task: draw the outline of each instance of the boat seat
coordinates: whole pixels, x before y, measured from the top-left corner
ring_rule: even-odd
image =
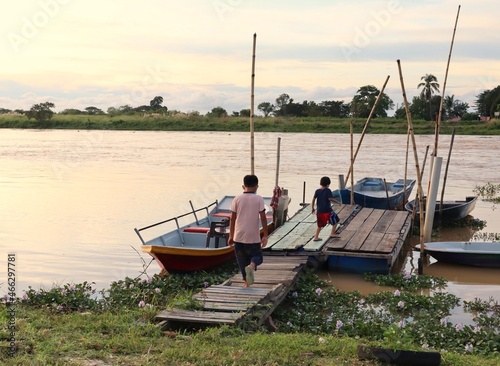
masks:
[[[377,187],[382,185],[378,182],[369,182],[371,181],[363,183],[363,186],[370,186]]]
[[[191,226],[193,227],[188,227],[184,228],[183,232],[200,233],[206,233],[211,229],[208,227],[201,227]]]
[[[225,218],[229,220],[231,217],[231,212],[221,212],[223,211],[215,213],[211,216],[215,217],[222,218],[224,219]]]
[[[230,225],[230,221],[228,218],[224,218],[219,222],[212,221],[211,224],[210,229],[207,233],[206,248],[209,248],[211,237],[215,238],[215,248],[219,247],[219,238],[226,238],[226,243],[229,237],[229,233],[227,229]]]
[[[405,186],[402,184],[396,183],[392,185],[394,186],[392,187],[397,188],[402,188]]]

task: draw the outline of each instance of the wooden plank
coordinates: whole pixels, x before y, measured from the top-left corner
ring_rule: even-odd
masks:
[[[350,241],[355,234],[356,234],[356,230],[352,230],[349,226],[347,229],[343,230],[339,238],[335,238],[329,239],[326,245],[327,250],[343,250]]]
[[[204,311],[196,310],[198,311],[180,309],[164,310],[155,316],[158,319],[164,319],[177,321],[192,322],[202,323],[225,324],[234,324],[238,320],[242,318],[244,314],[243,312],[238,313],[232,312],[220,312]]]
[[[397,215],[397,211],[390,211],[388,210],[384,212],[384,213],[377,224],[375,225],[374,230],[375,231],[381,233],[385,233]]]
[[[394,248],[398,242],[399,236],[399,235],[391,233],[385,233],[383,239],[377,249],[378,252],[386,253],[390,253],[393,252]]]
[[[315,222],[316,220],[316,215],[313,215],[309,206],[305,206],[287,221],[288,222],[292,223],[305,222]]]
[[[391,233],[398,234],[402,232],[402,229],[406,221],[410,214],[408,211],[398,211],[398,213],[387,230],[386,229],[386,233]]]
[[[304,238],[304,235],[312,225],[315,225],[315,223],[309,223],[300,222],[296,226],[292,231],[288,233],[288,235],[279,242],[272,246],[272,250],[294,250],[304,245],[306,242]]]
[[[379,246],[384,238],[384,233],[376,232],[372,231],[368,236],[363,244],[360,248],[359,250],[365,252],[377,252]]]
[[[280,242],[283,238],[287,236],[297,225],[299,223],[295,222],[290,222],[288,221],[271,233],[268,238],[268,242],[267,246],[268,248],[273,246]]]
[[[359,250],[364,245],[365,241],[372,230],[382,215],[384,211],[382,210],[372,210],[369,215],[364,221],[364,225],[358,228],[358,229],[346,246],[343,248],[346,250],[354,250],[352,251]],[[367,247],[366,250],[368,251],[372,251],[372,248]],[[366,210],[363,209],[361,213]]]
[[[352,230],[357,230],[363,226],[364,225],[364,221],[368,218],[374,209],[369,208],[365,208],[363,207],[349,223],[348,227]]]

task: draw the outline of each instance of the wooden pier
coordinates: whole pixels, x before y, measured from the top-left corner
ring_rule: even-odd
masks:
[[[245,321],[255,321],[257,325],[262,325],[286,296],[297,280],[300,272],[305,266],[307,258],[300,257],[276,256],[274,257],[266,257],[255,273],[255,283],[250,287],[243,287],[243,280],[240,272],[220,285],[211,286],[202,290],[193,296],[193,299],[198,300],[201,306],[200,310],[169,309],[159,313],[156,318],[161,321],[160,326],[163,328],[187,325],[207,325],[226,324],[237,325]]]
[[[288,255],[309,256],[309,266],[317,266],[326,261],[328,269],[351,272],[366,272],[389,273],[399,255],[409,231],[411,219],[410,214],[406,211],[385,210],[366,208],[356,205],[343,205],[335,208],[340,220],[335,237],[330,238],[331,226],[323,227],[320,237],[325,238],[320,241],[313,241],[314,234],[317,226],[316,221],[316,215],[312,214],[310,209],[307,205],[297,212],[293,217],[280,227],[270,236],[268,245],[265,250],[265,254],[272,255],[287,253]]]

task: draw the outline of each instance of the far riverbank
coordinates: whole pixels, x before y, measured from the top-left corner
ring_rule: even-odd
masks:
[[[125,130],[148,131],[213,131],[242,132],[249,131],[249,117],[225,117],[219,118],[196,115],[155,116],[123,115],[118,116],[100,115],[60,115],[56,114],[50,121],[38,122],[23,115],[0,115],[0,128],[29,129],[69,129],[92,130]],[[310,133],[350,133],[350,124],[353,123],[353,133],[361,133],[365,127],[366,119],[350,119],[319,117],[306,117],[302,118],[294,117],[254,117],[254,131],[259,132]],[[442,121],[440,127],[439,134],[448,135],[455,129],[457,135],[500,135],[500,119],[493,119],[489,121]],[[406,119],[384,118],[377,118],[371,120],[366,130],[367,133],[376,134],[406,134],[408,130],[408,123]],[[414,134],[435,134],[435,121],[416,120],[412,122]]]

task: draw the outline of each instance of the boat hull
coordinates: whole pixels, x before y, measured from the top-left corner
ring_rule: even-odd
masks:
[[[155,259],[162,269],[164,269],[170,273],[181,273],[214,269],[231,261],[235,261],[234,249],[232,246],[215,249],[193,249],[143,245],[141,248],[143,252],[150,254]]]
[[[465,198],[465,200],[447,201],[443,202],[442,209],[440,202],[436,203],[433,222],[433,227],[437,227],[443,224],[448,224],[462,219],[466,217],[474,210],[478,196],[470,196]],[[420,223],[420,211],[418,201],[416,204],[414,200],[407,203],[405,207],[409,212],[413,212],[415,206],[415,222]]]
[[[424,253],[429,255],[439,261],[444,262],[470,266],[483,267],[500,268],[500,242],[435,242],[433,243],[425,243],[424,249]]]
[[[382,178],[364,178],[354,184],[354,203],[363,207],[388,210],[399,209],[403,208],[415,184],[416,180],[406,180],[406,189],[404,189],[404,180],[400,179],[393,183],[386,183]],[[351,204],[351,188],[333,190],[333,197],[344,204]]]

